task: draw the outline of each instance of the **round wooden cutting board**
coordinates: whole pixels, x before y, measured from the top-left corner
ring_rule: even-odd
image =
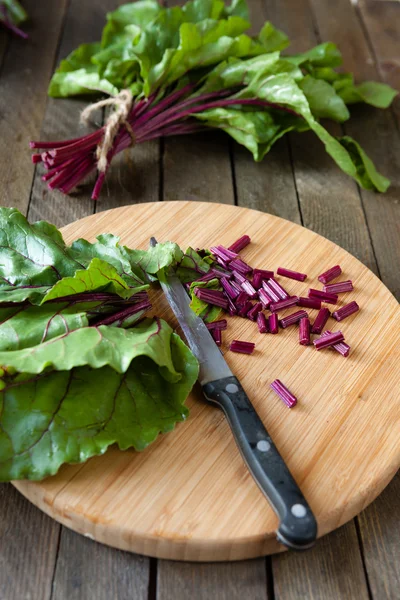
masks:
[[[183,246],[208,247],[216,243],[228,245],[245,232],[251,236],[252,244],[243,251],[243,258],[256,267],[276,270],[279,265],[309,274],[305,283],[280,279],[289,292],[306,297],[309,286],[321,288],[316,276],[335,264],[342,265],[343,279],[353,279],[355,292],[340,295],[340,304],[356,299],[362,309],[340,324],[331,319],[328,327],[342,330],[352,349],[348,359],[329,349],[317,352],[314,347],[300,347],[296,325],[280,331],[278,335],[260,335],[254,322],[234,317],[224,333],[223,350],[232,371],[236,373],[315,513],[321,536],[340,526],[366,507],[385,488],[399,465],[399,381],[400,313],[397,301],[375,275],[343,249],[304,228],[271,215],[233,206],[190,202],[167,202],[129,206],[87,217],[63,229],[67,242],[82,236],[92,241],[97,234],[109,232],[119,235],[127,246],[146,248],[152,234],[160,241],[172,240]],[[180,560],[209,561],[246,559],[283,550],[273,536],[278,520],[245,467],[222,412],[205,403],[197,386],[188,400],[191,415],[172,432],[162,436],[144,452],[111,450],[82,464],[63,466],[58,474],[41,482],[13,482],[19,491],[49,515],[74,530],[103,543],[147,555]],[[290,411],[268,386],[278,377],[298,396],[298,405]],[[254,341],[257,349],[251,357],[227,351],[231,339]],[[157,313],[176,324],[161,292],[153,293]],[[312,320],[317,312],[310,310]]]

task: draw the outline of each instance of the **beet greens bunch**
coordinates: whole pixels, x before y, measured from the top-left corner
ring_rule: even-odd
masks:
[[[94,171],[99,171],[91,198],[98,198],[113,156],[129,147],[158,137],[193,133],[211,128],[222,129],[251,152],[256,161],[262,160],[276,141],[288,132],[312,130],[324,145],[325,149],[341,169],[366,189],[384,192],[391,183],[376,170],[372,162],[357,142],[348,136],[334,138],[319,121],[324,117],[340,123],[350,118],[348,105],[362,101],[378,108],[388,108],[397,92],[385,84],[374,82],[355,83],[352,75],[334,70],[342,64],[341,53],[332,42],[323,43],[301,54],[281,56],[281,52],[289,45],[288,37],[267,21],[256,36],[246,35],[250,26],[245,0],[234,0],[229,7],[220,0],[191,0],[181,7],[164,8],[154,0],[140,0],[120,7],[108,15],[101,42],[82,45],[61,62],[50,83],[49,96],[66,97],[84,94],[115,98],[114,127],[106,126],[86,136],[61,142],[31,142],[31,147],[42,151],[33,155],[33,163],[43,162],[47,172],[42,176],[50,187],[68,193]],[[126,103],[121,107],[121,91]],[[100,165],[99,155],[104,154]]]

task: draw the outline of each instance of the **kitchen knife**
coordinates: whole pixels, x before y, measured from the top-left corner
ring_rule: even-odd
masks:
[[[184,287],[176,275],[170,270],[167,274],[164,270],[159,277],[162,289],[182,329],[191,350],[199,362],[199,381],[205,398],[223,410],[243,458],[257,484],[270,503],[280,520],[277,535],[278,541],[291,549],[302,550],[310,548],[314,544],[317,534],[317,524],[312,511],[237,378],[233,374],[201,318],[196,315],[190,307],[190,299]],[[152,237],[149,244],[154,247],[158,242]]]

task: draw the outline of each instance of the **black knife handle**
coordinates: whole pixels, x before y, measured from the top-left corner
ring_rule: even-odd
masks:
[[[230,425],[237,444],[244,459],[257,484],[269,501],[280,519],[277,538],[281,543],[293,549],[300,550],[307,549],[314,544],[317,534],[317,524],[314,516],[309,506],[250,401],[237,378],[232,376],[208,383],[201,387],[207,400],[216,404],[223,410]]]

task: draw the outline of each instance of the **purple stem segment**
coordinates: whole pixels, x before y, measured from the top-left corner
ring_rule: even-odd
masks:
[[[308,293],[308,297],[311,298],[315,298],[320,300],[323,302],[331,304],[337,304],[338,298],[337,294],[333,294],[329,293],[323,291],[310,288]]]
[[[253,307],[253,306],[252,302],[248,301],[240,307],[237,314],[241,317],[247,317],[247,316],[249,312]]]
[[[318,279],[321,283],[326,284],[338,277],[342,272],[340,265],[336,265],[334,266],[318,276]]]
[[[194,292],[197,297],[201,300],[207,303],[226,309],[228,308],[228,302],[223,293],[215,290],[211,290],[197,287],[198,288],[194,288]]]
[[[247,235],[243,235],[227,248],[230,250],[236,253],[240,253],[246,246],[250,244],[251,240],[251,238]]]
[[[230,345],[230,350],[234,352],[246,354],[252,354],[254,350],[256,344],[249,342],[237,340],[233,340]]]
[[[271,300],[271,302],[278,302],[283,299],[271,288],[270,281],[263,281],[262,284],[262,288],[264,289],[268,296]]]
[[[315,345],[316,350],[320,350],[339,343],[344,341],[344,334],[340,331],[332,333],[327,333],[319,338],[313,341],[314,347]]]
[[[251,308],[247,314],[247,318],[253,321],[256,321],[257,319],[258,314],[259,314],[263,307],[262,303],[260,302],[254,305],[252,309]]]
[[[340,293],[353,291],[354,288],[351,280],[346,280],[348,281],[344,281],[331,284],[324,285],[323,290],[324,292],[336,294]]]
[[[268,321],[268,327],[271,334],[278,334],[279,330],[279,322],[277,313],[274,313],[269,316]]]
[[[222,330],[220,329],[212,329],[211,332],[211,334],[217,346],[221,346],[222,344]]]
[[[284,329],[291,325],[292,325],[299,322],[300,320],[304,318],[308,318],[308,313],[304,310],[300,310],[285,317],[280,320],[279,321],[280,326]]]
[[[257,292],[249,281],[246,281],[241,284],[242,289],[251,297],[249,298],[256,298],[257,296]]]
[[[226,319],[223,319],[219,320],[209,323],[206,324],[207,329],[212,330],[217,329],[222,330],[226,330],[227,328],[227,323]]]
[[[318,309],[318,311],[321,307],[321,301],[315,298],[313,298],[299,297],[299,299],[297,303],[299,307],[300,306],[306,308]]]
[[[290,409],[297,404],[297,399],[282,382],[278,379],[277,379],[269,385]]]
[[[280,267],[277,269],[277,273],[282,276],[285,277],[299,281],[304,281],[307,277],[307,275],[299,272]]]
[[[267,333],[268,331],[268,323],[265,315],[261,312],[259,312],[257,316],[257,325],[260,333]]]
[[[350,351],[350,346],[344,342],[340,342],[338,343],[333,345],[332,347],[343,356],[346,357],[349,355]],[[332,332],[327,330],[323,333],[322,333],[321,337],[328,335],[332,333]]]
[[[283,310],[292,306],[296,305],[299,299],[297,296],[293,296],[280,301],[276,302],[270,304],[270,308],[271,312],[279,312],[277,311]]]
[[[354,301],[353,301],[348,304],[335,311],[332,315],[337,321],[341,321],[359,310],[359,305]]]
[[[266,291],[262,288],[258,290],[258,296],[264,308],[268,308],[270,306],[271,300]]]
[[[251,267],[246,263],[239,258],[235,259],[233,259],[230,263],[230,268],[235,270],[244,275],[249,274],[253,271],[252,267]]]
[[[233,287],[231,282],[226,278],[222,277],[220,281],[225,293],[229,298],[234,299],[238,297],[239,293],[235,287]]]
[[[276,293],[279,298],[283,300],[284,299],[289,297],[290,295],[275,279],[271,278],[268,282],[269,287]]]
[[[308,317],[304,317],[300,319],[299,328],[299,344],[302,345],[308,346],[311,342],[310,335],[310,321]]]
[[[329,309],[325,308],[321,308],[312,326],[311,331],[314,334],[321,334],[322,331],[329,318],[331,315]]]

